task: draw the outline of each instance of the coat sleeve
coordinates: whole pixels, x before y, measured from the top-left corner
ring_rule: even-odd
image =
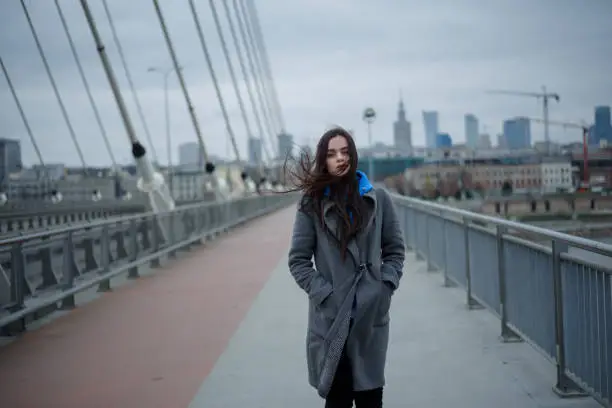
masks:
[[[288,256],[288,264],[290,272],[299,287],[305,291],[314,302],[321,303],[332,291],[332,287],[314,267],[312,260],[314,254],[316,243],[316,230],[312,217],[298,209],[295,219],[293,228],[291,244]]]
[[[399,286],[399,282],[403,274],[403,268],[405,257],[405,245],[402,231],[398,219],[394,205],[388,193],[384,190],[380,190],[383,219],[382,225],[381,242],[381,256],[382,262],[381,271],[383,280],[388,281],[396,290]]]

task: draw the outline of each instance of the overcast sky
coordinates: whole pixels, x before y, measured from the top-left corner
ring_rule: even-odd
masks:
[[[519,115],[541,117],[541,103],[535,99],[484,93],[488,89],[539,90],[543,84],[561,95],[561,103],[551,103],[551,119],[571,121],[592,120],[594,105],[612,105],[612,1],[606,0],[388,0],[382,1],[346,0],[257,0],[258,11],[287,128],[299,144],[318,137],[331,123],[354,129],[359,144],[365,143],[366,131],[360,115],[366,106],[374,107],[379,115],[373,127],[375,140],[390,143],[401,88],[412,127],[414,145],[424,145],[422,110],[439,110],[441,131],[448,131],[456,142],[464,141],[463,114],[474,113],[492,136],[501,130],[502,119]],[[80,164],[18,0],[3,0],[0,5],[0,54],[10,74],[46,161]],[[108,1],[158,155],[166,161],[162,76],[147,72],[148,66],[171,67],[171,62],[151,0]],[[110,163],[80,79],[53,2],[28,0],[27,5],[89,165]],[[228,151],[226,132],[187,0],[160,0],[163,9],[208,148],[212,154],[225,156]],[[116,156],[123,162],[130,162],[128,140],[78,0],[60,0]],[[246,157],[246,134],[207,1],[199,0],[196,4],[242,154]],[[101,1],[91,0],[90,4],[140,140],[146,141]],[[26,164],[35,163],[36,157],[4,78],[0,78],[0,137],[20,138]],[[178,157],[177,144],[197,140],[176,76],[170,76],[171,124],[175,161]],[[236,72],[241,74],[220,0],[216,0]],[[551,128],[552,138],[567,142],[581,136],[574,130]],[[541,125],[532,126],[535,141],[543,139]],[[249,107],[244,84],[240,80],[242,94]]]

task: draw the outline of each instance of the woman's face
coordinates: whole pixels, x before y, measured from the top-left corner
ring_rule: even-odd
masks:
[[[344,176],[350,169],[350,159],[348,143],[345,137],[341,136],[334,136],[329,141],[327,151],[326,164],[328,172],[336,176]]]

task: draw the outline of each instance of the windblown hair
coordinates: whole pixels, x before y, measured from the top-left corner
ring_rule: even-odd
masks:
[[[364,201],[359,192],[359,186],[356,172],[358,164],[358,156],[355,143],[349,132],[340,127],[334,127],[323,134],[318,143],[314,158],[310,158],[310,153],[306,150],[302,150],[296,164],[288,167],[288,160],[285,161],[284,173],[289,175],[291,182],[295,187],[289,191],[303,191],[303,197],[299,210],[316,216],[321,225],[332,237],[339,237],[338,242],[343,258],[345,258],[348,242],[364,227],[366,210]],[[346,175],[340,176],[330,174],[327,168],[327,158],[329,142],[335,136],[343,136],[347,141],[349,157],[349,169]],[[323,206],[324,200],[330,200],[334,203],[333,210],[339,221],[338,226],[339,231],[335,231],[335,235],[327,229],[324,221]]]

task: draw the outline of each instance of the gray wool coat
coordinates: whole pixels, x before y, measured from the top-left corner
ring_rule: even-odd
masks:
[[[405,254],[403,236],[391,198],[385,190],[373,189],[363,195],[371,215],[362,233],[349,242],[346,259],[342,260],[336,234],[338,221],[331,210],[334,203],[330,200],[323,201],[323,226],[316,217],[297,209],[288,261],[290,272],[297,283],[309,296],[308,327],[306,341],[309,384],[316,388],[320,396],[325,398],[330,389],[344,347],[352,365],[354,390],[359,391],[382,387],[385,383],[384,371],[389,337],[389,311],[393,293],[398,288],[402,272]],[[349,331],[351,316],[353,323]],[[357,305],[353,310],[354,299]]]

